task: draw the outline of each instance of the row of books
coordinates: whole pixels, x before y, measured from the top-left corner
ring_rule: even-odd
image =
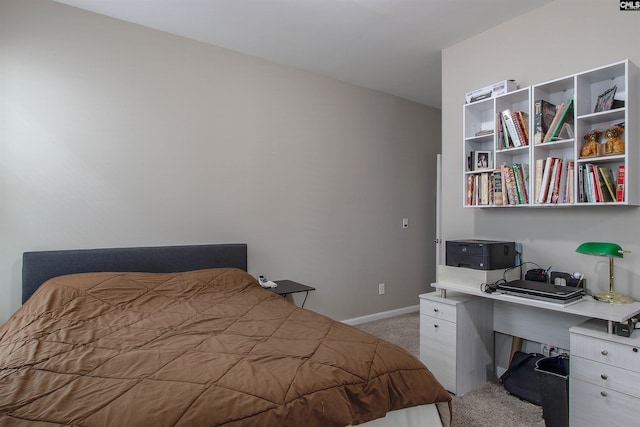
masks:
[[[547,101],[542,99],[535,101],[534,106],[534,144],[539,144],[560,139],[571,139],[574,137],[573,126],[573,99],[571,98],[557,106]]]
[[[616,172],[617,179],[614,180],[614,174],[612,168],[605,166],[599,166],[595,164],[586,163],[579,165],[578,185],[579,191],[579,201],[589,203],[618,202],[624,202],[624,195],[625,173],[624,165],[619,165]]]
[[[529,203],[528,186],[529,178],[528,165],[516,163],[509,165],[503,163],[498,170],[494,171],[493,175],[494,185],[494,205],[516,205]]]
[[[568,160],[556,157],[547,157],[547,159],[537,159],[535,163],[534,200],[536,204],[571,204],[575,202],[584,203],[624,202],[624,165],[619,165],[616,174],[618,180],[614,180],[614,172],[610,167],[587,163],[578,163],[577,173],[574,160]],[[576,180],[576,172],[578,177],[577,192],[574,187]]]
[[[466,206],[489,205],[493,205],[497,206],[506,205],[519,205],[529,203],[528,186],[528,165],[515,163],[511,165],[502,164],[499,168],[493,171],[484,173],[467,175],[467,183]]]
[[[497,132],[496,149],[500,150],[510,148],[529,145],[529,135],[527,123],[528,121],[528,113],[521,111],[512,111],[508,109],[496,113],[496,126]]]
[[[535,165],[534,204],[571,204],[576,201],[580,203],[624,202],[625,168],[620,164],[614,171],[611,167],[588,163],[579,163],[576,172],[575,161],[549,156],[547,159],[537,159]],[[529,204],[528,185],[529,180],[528,165],[516,163],[511,165],[503,164],[495,171],[467,175],[467,184],[466,205],[471,206],[485,205],[490,206]],[[577,192],[574,187],[577,174]]]
[[[493,204],[493,185],[491,177],[492,173],[490,172],[486,172],[484,173],[467,175],[466,190],[466,206],[489,205]]]
[[[574,161],[555,157],[547,157],[547,159],[537,159],[535,163],[535,178],[534,185],[535,203],[542,204],[574,203],[575,198],[575,191],[573,187],[575,181],[575,177],[574,173],[575,165]]]

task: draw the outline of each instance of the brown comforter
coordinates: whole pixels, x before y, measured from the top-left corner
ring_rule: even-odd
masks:
[[[58,277],[47,282],[0,329],[0,425],[163,426],[341,426],[360,423],[383,416],[388,410],[450,400],[449,395],[420,361],[400,348],[347,325],[293,305],[281,297],[260,287],[250,274],[234,269],[212,269],[170,274],[132,273],[89,273]]]

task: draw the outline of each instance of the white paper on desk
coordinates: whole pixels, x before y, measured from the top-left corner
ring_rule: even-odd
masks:
[[[262,286],[262,287],[267,288],[273,288],[277,287],[277,284],[274,282],[269,280],[269,281],[264,282],[260,282]]]

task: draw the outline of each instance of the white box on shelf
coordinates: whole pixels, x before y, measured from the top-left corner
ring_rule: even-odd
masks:
[[[469,92],[465,95],[466,103],[471,103],[477,101],[502,95],[515,90],[518,89],[518,85],[516,84],[515,80],[504,80]]]

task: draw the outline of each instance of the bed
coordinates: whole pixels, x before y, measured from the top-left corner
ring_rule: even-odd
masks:
[[[0,425],[157,426],[340,426],[359,424],[369,426],[448,426],[451,419],[450,396],[421,362],[401,348],[345,324],[296,306],[278,295],[261,287],[247,271],[247,249],[245,244],[92,249],[27,252],[23,255],[23,305],[0,329]]]

